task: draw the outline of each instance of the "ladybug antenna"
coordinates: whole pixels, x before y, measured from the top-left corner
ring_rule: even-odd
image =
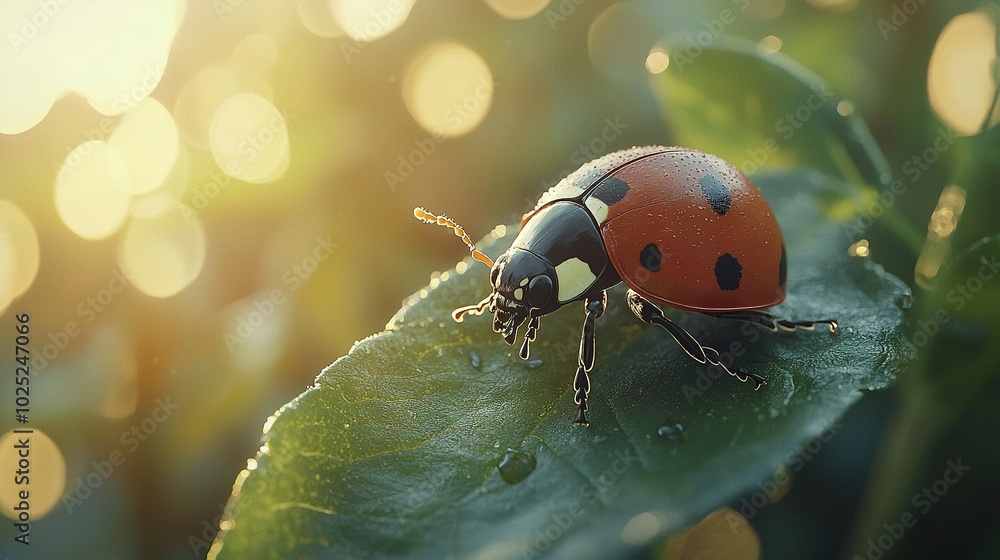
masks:
[[[422,207],[418,207],[413,210],[414,217],[423,222],[443,226],[453,230],[456,236],[460,237],[470,250],[472,254],[473,258],[483,263],[492,268],[494,263],[489,257],[477,249],[473,241],[461,226],[451,219],[443,215],[436,215],[427,211]]]

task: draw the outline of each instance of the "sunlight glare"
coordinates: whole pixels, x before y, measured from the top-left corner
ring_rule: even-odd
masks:
[[[997,27],[986,12],[972,12],[957,16],[948,23],[938,38],[931,56],[928,71],[928,94],[931,106],[940,119],[961,135],[971,135],[979,133],[989,118],[989,126],[997,124],[999,115],[995,113],[991,120],[988,114],[994,107],[994,100],[997,90]]]
[[[26,291],[32,285],[38,270],[40,258],[38,237],[30,218],[17,206],[9,201],[0,199],[0,312],[4,311],[14,299]]]
[[[162,205],[165,198],[170,205],[166,210],[159,206],[153,211],[144,211],[140,204],[125,231],[119,252],[118,261],[124,274],[138,290],[150,296],[164,298],[169,297],[181,291],[197,278],[203,267],[206,254],[206,234],[201,221],[190,208],[163,197],[155,202]]]
[[[299,17],[303,25],[307,30],[316,35],[322,37],[331,38],[343,36],[344,32],[333,18],[330,0],[298,0],[297,3]]]
[[[848,247],[848,254],[853,257],[866,257],[870,255],[870,242],[866,239],[862,239]]]
[[[25,491],[29,492],[30,520],[34,521],[42,518],[52,511],[53,507],[60,503],[66,484],[66,464],[65,459],[59,447],[48,435],[36,428],[32,428],[31,434],[19,434],[12,431],[0,436],[0,469],[11,475],[0,478],[0,508],[5,516],[17,520],[17,511],[13,509],[19,502],[19,492]],[[30,474],[27,478],[27,484],[21,485],[15,483],[16,478],[13,473],[19,470],[18,463],[20,459],[16,445],[19,439],[30,437]]]
[[[371,41],[385,36],[400,27],[406,20],[416,0],[330,0],[330,7],[332,18],[348,37],[360,41]]]
[[[645,64],[646,69],[652,74],[659,74],[663,72],[668,68],[670,60],[669,54],[660,47],[655,47],[649,54],[646,59]]]
[[[783,45],[783,41],[778,37],[774,35],[769,35],[759,40],[759,46],[762,51],[767,54],[773,54],[779,52]]]
[[[140,194],[153,191],[162,185],[170,173],[177,159],[179,140],[177,128],[169,111],[154,98],[146,98],[127,114],[107,141],[123,157],[129,173],[129,180],[125,185],[131,194]]]
[[[517,20],[530,18],[542,11],[549,2],[549,0],[485,0],[488,5],[499,15],[509,19]]]
[[[223,68],[208,68],[197,73],[183,86],[174,104],[173,112],[178,130],[184,140],[197,147],[205,149],[209,148],[209,131],[213,117],[221,104],[232,96],[242,93],[254,93],[268,100],[272,97],[271,86],[264,80],[254,75]]]
[[[140,3],[125,3],[109,0],[92,0],[88,2],[40,2],[36,0],[8,0],[0,4],[0,29],[4,38],[0,45],[0,75],[5,77],[4,87],[0,88],[0,133],[15,134],[31,128],[43,119],[56,100],[72,90],[84,96],[94,109],[106,115],[119,115],[128,111],[153,92],[163,75],[171,45],[184,11],[182,0],[157,0]]]
[[[965,190],[956,184],[951,184],[942,191],[935,209],[932,214],[928,224],[928,231],[924,245],[916,263],[914,273],[916,283],[923,289],[933,289],[936,285],[936,278],[943,264],[951,255],[951,241],[950,237],[957,227],[965,207],[967,194]]]
[[[119,229],[127,216],[131,201],[128,166],[124,157],[112,146],[105,141],[95,140],[83,143],[67,155],[57,176],[55,188],[55,204],[57,212],[65,225],[76,234],[87,239],[101,239],[109,236]]]
[[[758,560],[761,556],[761,545],[759,536],[751,524],[736,509],[724,507],[713,512],[669,541],[663,556],[664,560],[696,560],[708,558],[726,558],[732,560]]]
[[[221,170],[232,177],[251,183],[265,183],[273,181],[284,175],[290,160],[290,151],[287,125],[281,113],[267,100],[255,94],[241,93],[232,96],[221,103],[212,118],[209,133],[209,145],[216,162]]]
[[[492,73],[484,60],[475,52],[466,46],[452,42],[438,42],[430,45],[415,56],[407,69],[402,85],[404,102],[413,117],[426,131],[444,138],[461,136],[470,132],[480,124],[488,112],[492,102],[494,87]]]

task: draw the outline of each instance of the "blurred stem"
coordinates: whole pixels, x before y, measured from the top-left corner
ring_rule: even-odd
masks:
[[[1000,358],[1000,335],[994,333],[982,348],[987,349],[971,360],[961,363],[957,360],[951,361],[955,366],[951,371],[936,375],[928,368],[933,361],[926,355],[900,384],[900,404],[884,436],[884,444],[877,458],[861,504],[859,517],[841,555],[848,560],[857,556],[865,557],[871,540],[875,540],[886,531],[884,524],[899,523],[901,515],[907,512],[918,515],[912,504],[913,497],[924,485],[917,478],[922,474],[931,451],[944,431],[956,416],[965,410],[991,378],[994,371],[992,367]],[[896,546],[885,552],[885,560],[900,552],[904,547]],[[938,344],[934,349],[942,350]]]
[[[883,524],[899,523],[902,514],[911,510],[910,498],[918,484],[916,479],[933,444],[948,421],[936,412],[938,404],[932,392],[925,389],[902,391],[900,404],[883,438],[884,444],[873,468],[860,509],[860,515],[849,538],[845,542],[847,547],[841,551],[841,558],[851,559],[857,556],[865,557],[871,540],[876,540],[885,531]],[[891,556],[891,549],[885,556]]]
[[[919,255],[923,248],[925,241],[925,235],[919,231],[916,227],[899,213],[895,206],[888,206],[880,221],[888,231],[897,237],[911,252],[913,256]]]

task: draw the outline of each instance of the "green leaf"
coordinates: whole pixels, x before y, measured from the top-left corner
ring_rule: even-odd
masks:
[[[608,313],[598,321],[598,357],[592,376],[590,428],[574,426],[575,409],[571,390],[583,317],[582,304],[543,317],[531,361],[525,362],[490,329],[491,317],[469,317],[460,325],[449,319],[452,308],[481,300],[488,287],[486,267],[472,263],[463,275],[453,270],[411,300],[390,322],[389,330],[364,340],[320,374],[315,386],[281,409],[265,426],[264,448],[237,479],[222,532],[212,551],[219,558],[612,558],[648,539],[677,531],[771,477],[779,465],[796,472],[820,449],[848,407],[869,390],[887,387],[912,353],[900,329],[910,290],[869,260],[848,257],[844,232],[821,217],[823,204],[843,194],[846,186],[816,172],[795,171],[756,178],[783,225],[789,254],[788,297],[775,313],[797,319],[837,318],[842,326],[838,332],[770,332],[754,327],[672,310],[671,315],[703,341],[769,381],[761,391],[691,361],[663,330],[642,325],[625,306],[622,288],[611,291]],[[516,229],[509,226],[504,237],[482,248],[494,256],[506,248]],[[642,531],[623,531],[629,520],[642,513]]]
[[[748,174],[761,169],[785,168],[804,165],[858,184],[887,185],[892,181],[889,165],[863,120],[855,115],[852,104],[843,102],[823,80],[792,59],[780,53],[765,53],[757,44],[735,38],[721,38],[710,47],[693,50],[691,44],[668,47],[671,62],[666,71],[653,77],[653,86],[679,143],[713,153],[731,162]]]

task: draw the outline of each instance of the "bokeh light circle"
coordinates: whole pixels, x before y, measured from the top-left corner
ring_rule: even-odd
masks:
[[[988,114],[993,108],[993,102],[998,86],[995,70],[997,61],[997,26],[985,12],[972,12],[957,16],[946,25],[938,38],[931,56],[928,71],[928,93],[930,104],[938,117],[959,134],[969,135],[978,134],[989,117],[989,126],[995,125],[998,119]]]
[[[332,19],[347,36],[358,41],[369,41],[384,37],[401,26],[409,15],[415,0],[329,0]]]
[[[197,278],[203,268],[206,254],[206,234],[201,221],[192,209],[163,196],[137,205],[136,210],[125,231],[118,257],[119,264],[124,274],[139,291],[154,297],[169,297],[181,291]]]
[[[128,112],[157,88],[163,76],[174,37],[185,11],[186,0],[161,0],[154,2],[124,3],[113,0],[90,0],[86,2],[69,2],[65,0],[7,0],[0,3],[0,27],[3,37],[0,47],[0,76],[4,76],[4,87],[0,87],[0,132],[10,134],[22,133],[42,120],[57,100],[72,91],[82,94],[94,109],[105,115],[120,115]]]
[[[289,138],[286,123],[280,112],[267,100],[257,94],[241,93],[232,96],[220,104],[212,119],[209,131],[209,145],[216,162],[222,171],[235,178],[252,183],[266,183],[280,178],[287,169],[290,158]]]
[[[530,18],[542,11],[548,4],[550,0],[485,0],[488,5],[498,14],[506,18],[518,20]]]
[[[0,200],[0,312],[6,309],[12,301],[26,291],[34,281],[38,270],[40,258],[38,237],[31,220],[18,206],[7,200]]]
[[[254,93],[265,98],[270,98],[272,94],[271,87],[266,81],[254,75],[223,68],[209,68],[196,73],[182,88],[175,102],[173,113],[179,133],[185,141],[199,148],[209,149],[209,132],[213,116],[222,103],[233,96],[242,93]]]
[[[661,31],[651,22],[649,14],[641,7],[631,3],[621,2],[610,6],[600,13],[593,21],[589,29],[587,39],[588,53],[593,64],[603,76],[618,82],[645,81],[648,77],[646,62],[653,47],[661,37]]]
[[[313,34],[323,37],[331,38],[344,35],[343,31],[333,17],[330,0],[297,0],[298,15],[304,27]]]
[[[109,236],[119,229],[127,216],[131,200],[128,167],[125,159],[114,147],[103,141],[93,140],[80,145],[67,155],[58,173],[55,188],[55,203],[57,211],[64,224],[77,235],[89,239],[101,239]]]
[[[167,109],[153,98],[146,98],[127,114],[109,138],[108,142],[123,158],[129,173],[129,180],[125,187],[132,194],[140,194],[153,191],[162,185],[174,166],[178,155],[179,140],[178,131],[173,118]]]
[[[430,45],[415,56],[407,69],[402,85],[403,99],[410,113],[420,126],[430,133],[444,138],[461,136],[473,130],[483,121],[491,105],[494,91],[492,74],[487,64],[476,52],[465,46],[454,42],[438,42]]]
[[[0,437],[0,471],[9,474],[0,478],[0,509],[4,515],[17,521],[19,512],[13,509],[20,503],[20,491],[27,491],[30,520],[35,521],[44,517],[59,503],[66,486],[66,465],[64,457],[58,445],[45,433],[37,429],[28,434],[9,432]],[[19,469],[20,458],[18,445],[26,439],[30,450],[30,474],[24,484],[18,484],[14,473]]]

